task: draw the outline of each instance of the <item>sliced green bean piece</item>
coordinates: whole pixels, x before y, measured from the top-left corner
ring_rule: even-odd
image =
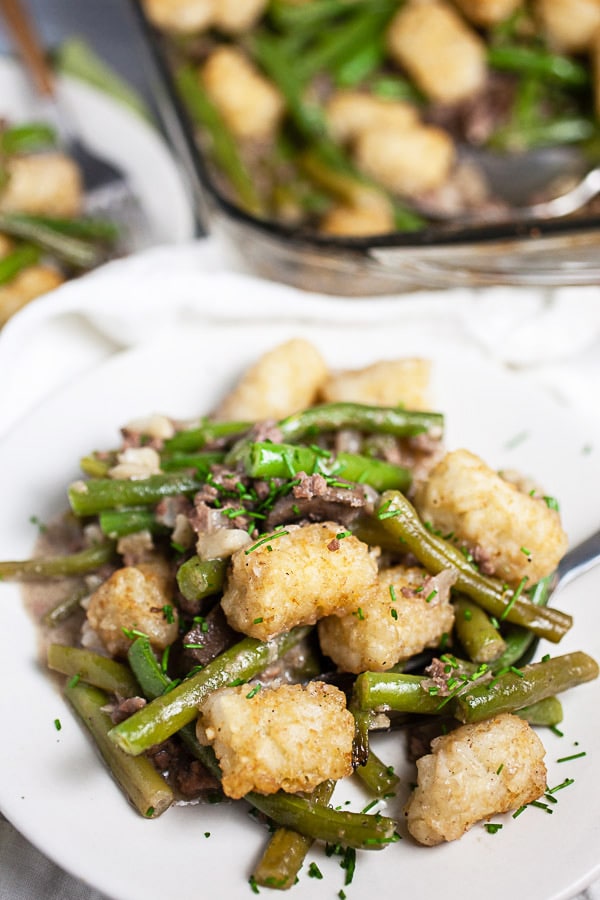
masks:
[[[139,695],[139,685],[128,667],[112,659],[103,656],[90,650],[55,643],[48,646],[47,657],[48,668],[70,677],[77,676],[85,682],[105,691],[124,697],[133,697]]]
[[[166,472],[184,469],[195,469],[197,475],[205,477],[210,471],[210,467],[223,461],[225,454],[216,452],[194,453],[184,453],[180,451],[170,453],[165,453],[161,454],[161,469]]]
[[[222,590],[228,560],[219,558],[207,560],[202,560],[197,556],[193,556],[179,567],[176,577],[179,588],[184,597],[191,602],[198,601],[218,593]]]
[[[382,496],[377,516],[384,527],[409,549],[432,575],[451,567],[457,574],[455,588],[473,600],[490,614],[499,619],[525,626],[535,634],[557,643],[572,626],[572,617],[556,609],[537,606],[516,590],[507,589],[496,579],[484,576],[475,569],[457,547],[427,529],[410,503],[399,491],[389,490]]]
[[[477,722],[503,712],[512,712],[527,706],[598,677],[599,669],[595,660],[583,652],[577,651],[562,656],[550,658],[544,661],[527,665],[520,669],[512,668],[506,672],[496,674],[491,681],[471,688],[454,699],[453,714],[463,723]]]
[[[0,562],[0,581],[28,581],[70,577],[86,574],[94,571],[113,559],[115,552],[115,546],[113,541],[94,545],[72,555],[34,558],[21,561],[6,561]]]
[[[252,427],[252,423],[239,421],[224,422],[204,420],[199,426],[180,430],[172,437],[165,441],[163,451],[169,453],[178,451],[185,452],[199,451],[208,444],[217,441],[223,441],[236,439],[240,437]]]
[[[55,627],[69,618],[76,612],[81,610],[81,600],[90,593],[84,584],[73,590],[55,606],[48,611],[44,616],[42,621],[45,626],[49,628]]]
[[[99,514],[99,524],[102,531],[106,536],[112,539],[117,539],[124,536],[142,531],[147,531],[154,533],[169,530],[158,522],[153,512],[144,507],[131,509],[105,510]]]
[[[6,213],[0,213],[0,231],[13,237],[20,238],[29,242],[54,255],[61,260],[77,268],[86,269],[92,268],[98,265],[106,259],[106,250],[88,241],[66,235],[46,224],[40,224],[31,217],[21,213]]]
[[[455,615],[454,627],[457,635],[469,658],[476,663],[484,662],[489,663],[499,658],[506,649],[506,644],[498,629],[492,622],[489,616],[481,607],[464,597],[460,596],[454,601]]]
[[[396,823],[388,817],[336,810],[298,796],[281,792],[274,795],[264,795],[254,792],[246,798],[251,800],[252,805],[278,823],[299,831],[307,836],[333,844],[360,849],[379,850],[398,839],[395,832]]]
[[[25,244],[14,249],[0,259],[0,286],[10,282],[22,271],[38,262],[40,255],[40,250],[29,244]]]
[[[120,230],[117,224],[106,219],[89,217],[63,218],[28,214],[28,222],[33,226],[51,230],[58,233],[87,241],[113,243],[119,238]]]
[[[506,649],[498,659],[494,661],[493,668],[497,670],[514,665],[523,665],[531,661],[532,657],[539,642],[535,635],[527,628],[516,625],[508,625],[503,634],[506,645]],[[543,606],[547,604],[553,576],[550,575],[538,582],[528,595],[531,602],[536,605]]]
[[[210,692],[239,680],[249,680],[294,646],[310,632],[310,628],[301,626],[266,643],[262,643],[252,638],[246,638],[222,653],[202,670],[184,680],[181,684],[156,699],[111,730],[111,739],[129,754],[137,755],[166,739],[196,718],[199,706]]]
[[[113,744],[108,735],[112,725],[111,719],[103,709],[110,699],[107,694],[88,684],[79,681],[75,686],[67,684],[65,691],[66,698],[94,738],[100,752],[114,777],[137,810],[145,817],[156,818],[172,805],[174,797],[171,789],[149,759],[145,756],[131,757]]]
[[[21,155],[55,147],[57,143],[56,131],[50,126],[45,123],[30,122],[0,129],[0,153],[7,156],[16,155]]]
[[[184,494],[193,494],[202,487],[202,482],[193,476],[186,474],[169,473],[161,475],[154,475],[141,479],[120,479],[102,478],[76,481],[69,486],[68,495],[72,511],[79,516],[89,516],[96,515],[104,510],[127,507],[156,505],[162,498]]]
[[[362,765],[359,765],[355,771],[358,776],[372,794],[378,797],[383,797],[392,794],[398,786],[399,778],[394,772],[392,767],[385,764],[373,750],[370,745],[366,762]]]
[[[374,672],[364,672],[357,676],[354,689],[354,697],[360,708],[364,710],[390,710],[420,714],[436,714],[441,711],[440,705],[442,698],[436,694],[428,692],[423,685],[425,679],[424,675],[415,675],[387,672],[378,673]],[[444,712],[448,711],[444,706]]]
[[[195,69],[189,65],[184,65],[176,73],[176,83],[180,94],[194,122],[206,130],[210,138],[212,155],[230,183],[243,207],[252,213],[260,214],[262,210],[262,202],[257,192],[252,178],[240,156],[236,142],[226,125],[219,111],[203,90]]]
[[[406,468],[374,458],[342,452],[334,455],[308,446],[260,442],[244,446],[241,455],[241,461],[248,475],[255,478],[289,478],[303,471],[311,474],[318,473],[328,476],[335,476],[351,482],[367,483],[376,490],[383,491],[393,487],[404,490],[411,484],[411,472]]]
[[[562,705],[558,698],[554,697],[547,697],[531,705],[515,711],[515,714],[528,721],[531,725],[538,726],[554,727],[560,723],[563,719],[563,712]]]
[[[315,436],[323,432],[351,428],[364,432],[389,434],[398,437],[414,436],[426,432],[433,432],[441,436],[443,432],[444,418],[441,413],[412,411],[397,407],[380,407],[356,403],[340,402],[315,406],[296,413],[278,422],[277,426],[286,442],[294,442],[310,436]]]
[[[304,835],[292,829],[283,826],[276,829],[270,839],[266,848],[253,873],[254,881],[257,885],[284,890],[288,889],[294,885],[307,853],[313,843],[313,838]],[[329,780],[316,787],[308,799],[311,803],[327,805],[332,796],[335,785],[335,781]]]
[[[584,87],[589,84],[590,77],[588,67],[568,56],[550,52],[545,49],[503,44],[490,47],[487,52],[487,57],[489,65],[497,69],[549,79],[573,87]]]

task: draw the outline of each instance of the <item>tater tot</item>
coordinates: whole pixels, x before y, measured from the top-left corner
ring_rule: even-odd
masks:
[[[284,101],[278,89],[260,73],[248,57],[240,49],[223,45],[214,50],[201,68],[200,77],[209,96],[220,112],[225,122],[235,136],[243,140],[261,140],[270,139],[274,134],[284,111]]]
[[[248,420],[259,421],[271,418],[278,419],[311,405],[315,400],[319,387],[327,376],[328,370],[322,355],[314,345],[304,339],[293,339],[271,349],[246,371],[237,385],[215,410],[215,418],[222,420]]]
[[[154,649],[162,650],[174,641],[178,634],[178,612],[172,604],[173,588],[165,567],[153,564],[141,563],[135,566],[127,566],[117,570],[91,595],[87,611],[87,621],[97,634],[107,651],[113,656],[125,657],[132,641],[124,631],[134,629],[146,633]],[[164,614],[167,606],[171,614]]]
[[[491,26],[499,23],[511,16],[516,10],[523,6],[523,0],[453,0],[465,17],[475,24],[481,26]]]
[[[600,27],[600,0],[536,0],[534,7],[535,14],[545,34],[558,50],[570,52],[583,51],[589,47]]]
[[[73,160],[61,153],[33,154],[21,157],[11,157],[6,161],[7,183],[0,191],[0,211],[64,217],[71,217],[79,215],[82,207],[83,193],[81,174],[78,166]]]
[[[245,0],[241,3],[237,0],[216,0],[214,14],[214,26],[229,34],[240,34],[252,28],[263,14],[268,4],[268,0]]]
[[[387,36],[390,55],[414,80],[419,87],[430,99],[443,103],[451,103],[468,98],[482,88],[486,79],[485,44],[477,34],[448,3],[439,0],[423,3],[418,0],[410,0],[407,4],[401,7],[390,23]]]
[[[353,236],[357,237],[389,233],[395,230],[395,223],[393,211],[391,205],[376,207],[355,207],[343,205],[338,205],[329,210],[321,220],[319,229],[322,233],[334,236]]]
[[[416,491],[415,505],[422,519],[444,533],[452,533],[457,544],[466,546],[484,571],[515,587],[525,577],[529,587],[553,571],[567,548],[567,537],[562,528],[558,512],[550,508],[542,498],[536,498],[524,493],[485,464],[479,457],[467,450],[461,449],[446,454]]]
[[[250,547],[234,552],[221,604],[230,625],[238,631],[264,641],[301,624],[313,624],[323,616],[354,611],[359,607],[364,591],[376,581],[377,564],[367,545],[352,535],[337,540],[337,535],[345,530],[331,521],[302,526],[291,525]]]
[[[427,125],[418,125],[402,131],[385,127],[374,128],[357,135],[353,156],[361,171],[393,193],[408,197],[414,197],[440,187],[448,178],[455,160],[455,148],[453,140],[447,132],[439,127]]]
[[[288,792],[310,791],[327,779],[339,779],[351,774],[354,718],[346,708],[345,694],[336,687],[320,682],[311,682],[305,687],[298,684],[256,690],[246,685],[221,689],[211,694],[201,707],[196,733],[201,743],[212,744],[223,772],[222,787],[227,796],[237,799],[254,790],[268,795],[280,790]]]
[[[361,369],[345,370],[331,374],[323,384],[320,391],[321,398],[326,402],[353,402],[385,406],[404,406],[408,409],[417,410],[431,409],[430,385],[431,367],[430,361],[422,358],[401,358],[393,360],[382,360]]]
[[[319,621],[318,632],[321,649],[341,670],[357,674],[366,671],[386,671],[400,661],[438,644],[443,634],[449,634],[454,621],[454,611],[450,601],[449,580],[442,578],[430,578],[425,570],[419,567],[397,566],[380,572],[377,583],[363,593],[359,608],[344,616],[330,616]]]
[[[18,273],[10,282],[0,286],[0,327],[14,314],[32,300],[54,289],[64,282],[64,277],[54,267],[43,265],[36,265],[27,268]]]
[[[156,27],[176,33],[190,34],[202,31],[211,25],[215,8],[219,0],[142,0],[145,12],[149,19]]]
[[[475,822],[518,808],[539,798],[546,789],[545,751],[540,739],[527,722],[512,714],[503,714],[473,725],[465,725],[432,741],[432,752],[417,761],[418,783],[405,809],[409,833],[420,843],[430,846],[460,838]]]
[[[334,140],[344,144],[350,143],[360,134],[372,128],[387,127],[402,131],[417,124],[419,119],[416,107],[405,101],[382,98],[357,91],[336,91],[328,101],[325,112],[329,130]]]

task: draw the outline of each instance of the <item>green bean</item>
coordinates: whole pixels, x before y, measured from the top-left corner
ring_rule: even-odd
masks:
[[[460,596],[454,600],[455,616],[455,631],[469,658],[476,663],[484,662],[488,663],[500,657],[506,649],[506,642],[487,614],[481,607],[464,597]]]
[[[81,610],[81,600],[90,593],[84,585],[82,585],[73,590],[55,606],[48,611],[43,617],[42,621],[45,627],[52,629],[69,618],[76,612]]]
[[[109,471],[116,463],[116,453],[111,453],[108,458],[100,458],[95,454],[91,453],[80,459],[79,464],[81,471],[88,476],[96,478],[107,477]]]
[[[368,755],[365,763],[357,767],[355,771],[358,776],[372,794],[378,797],[384,797],[394,792],[398,785],[399,781],[399,777],[394,773],[393,768],[383,763],[370,746]]]
[[[250,212],[260,215],[263,206],[252,179],[243,162],[234,139],[222,118],[220,113],[203,90],[196,71],[192,66],[184,65],[176,72],[176,84],[183,101],[196,125],[206,129],[211,141],[211,153],[233,188],[240,203]]]
[[[148,638],[139,636],[130,646],[128,652],[128,661],[132,671],[140,686],[144,697],[151,701],[161,696],[170,689],[173,682],[158,663]],[[201,745],[198,740],[194,722],[187,722],[177,733],[189,751],[194,756],[220,781],[221,773],[212,749]]]
[[[529,663],[538,644],[536,636],[527,628],[516,625],[509,625],[504,631],[503,635],[506,647],[503,653],[494,663],[493,668],[498,670],[515,664],[519,665]],[[547,604],[553,576],[551,575],[540,580],[529,593],[529,600],[536,605],[543,606]]]
[[[329,154],[325,154],[317,147],[311,147],[297,155],[296,162],[301,172],[320,189],[349,206],[359,208],[373,202],[386,202],[388,198],[380,186],[368,183],[364,177],[353,170],[349,165],[341,164],[329,158]]]
[[[530,725],[539,726],[553,727],[559,724],[563,719],[563,711],[561,702],[555,697],[547,697],[531,705],[515,711],[515,714],[529,722]]]
[[[153,512],[144,507],[127,509],[105,510],[99,514],[99,524],[102,531],[106,536],[112,539],[117,539],[123,536],[143,531],[154,533],[168,530],[158,522]]]
[[[142,479],[122,479],[100,478],[74,482],[69,486],[68,495],[72,511],[78,516],[89,516],[96,515],[104,510],[127,507],[156,505],[162,498],[184,494],[193,494],[201,488],[203,483],[193,476],[186,474],[168,473],[150,476]]]
[[[399,437],[411,437],[426,432],[441,436],[443,432],[444,417],[441,413],[410,411],[397,407],[385,407],[346,402],[338,402],[311,407],[294,414],[278,422],[277,427],[286,442],[292,442],[315,436],[323,432],[351,428],[364,432],[387,434]]]
[[[569,57],[538,48],[502,44],[490,47],[487,54],[488,64],[493,68],[525,75],[533,75],[569,86],[578,88],[587,86],[590,80],[588,71],[584,65]]]
[[[115,554],[115,547],[114,542],[108,542],[96,544],[79,552],[63,556],[33,558],[21,561],[6,561],[0,562],[0,581],[26,581],[73,577],[89,573],[98,569],[106,563],[112,560]]]
[[[0,129],[0,154],[8,156],[26,154],[57,146],[57,135],[53,128],[45,123],[31,122]]]
[[[256,34],[251,43],[251,52],[257,63],[276,84],[285,98],[288,113],[302,136],[310,141],[318,141],[326,144],[331,152],[337,157],[344,157],[328,139],[323,109],[313,101],[305,101],[303,94],[303,84],[278,41],[264,34]]]
[[[40,253],[39,249],[29,244],[25,244],[15,248],[6,255],[0,259],[0,286],[10,282],[23,270],[37,263],[40,257]]]
[[[199,601],[207,597],[213,596],[222,590],[228,560],[219,558],[207,560],[202,560],[197,556],[193,556],[180,566],[176,576],[179,589],[185,598],[191,602]]]
[[[227,439],[238,438],[252,427],[252,423],[236,421],[232,422],[224,422],[204,420],[199,426],[182,429],[171,438],[167,439],[164,444],[163,452],[173,452],[177,451],[190,452],[201,450],[206,444]]]
[[[295,645],[311,630],[306,627],[299,627],[288,633],[280,635],[267,643],[263,643],[251,638],[245,638],[209,663],[200,671],[189,677],[167,693],[157,698],[123,722],[115,726],[110,733],[111,739],[129,754],[137,755],[155,744],[165,740],[197,716],[198,707],[209,693],[240,679],[249,680]]]
[[[425,680],[424,676],[387,672],[380,673],[372,672],[364,672],[357,676],[354,689],[354,695],[359,708],[366,710],[391,710],[419,714],[436,714],[442,711],[440,696],[435,693],[429,693],[423,685]],[[444,706],[444,712],[448,711]]]
[[[89,650],[66,645],[53,643],[49,645],[47,653],[47,663],[49,668],[70,677],[77,676],[87,683],[112,694],[116,694],[122,697],[131,697],[139,695],[139,685],[128,667],[116,661]]]
[[[86,217],[63,218],[28,214],[28,221],[33,225],[50,229],[61,234],[90,241],[112,243],[118,239],[120,230],[117,224],[106,219]]]
[[[338,87],[347,88],[357,86],[363,82],[382,65],[385,58],[384,42],[380,34],[377,39],[363,46],[349,59],[338,65],[335,80]]]
[[[305,81],[326,70],[334,79],[340,67],[354,59],[357,53],[367,45],[371,45],[378,40],[382,40],[382,33],[391,16],[397,9],[397,1],[387,2],[380,0],[375,9],[369,5],[357,4],[353,15],[347,17],[345,21],[338,22],[333,30],[326,29],[315,32],[316,38],[312,47],[307,48],[297,61],[294,72]]]
[[[549,121],[536,122],[525,126],[515,123],[498,129],[490,138],[488,144],[491,149],[513,152],[522,152],[530,148],[582,142],[594,136],[597,130],[595,125],[590,119],[579,116],[562,116]]]
[[[145,756],[131,757],[112,743],[108,736],[112,725],[110,717],[103,710],[109,699],[107,694],[90,685],[80,682],[75,685],[66,685],[65,696],[75,711],[91,733],[109,769],[136,809],[145,817],[156,818],[172,805],[174,797],[171,789],[149,759]]]
[[[307,853],[313,843],[313,839],[287,827],[282,826],[276,829],[269,841],[267,846],[253,872],[254,882],[258,885],[278,889],[287,889],[294,885]],[[312,803],[326,806],[331,798],[335,785],[335,781],[329,780],[317,786],[308,799]]]
[[[274,23],[280,28],[294,32],[300,29],[307,29],[312,37],[315,28],[324,26],[341,14],[345,13],[355,5],[355,0],[314,0],[310,3],[298,4],[292,4],[285,0],[273,0],[269,5],[269,14]]]
[[[338,159],[330,147],[326,147],[320,144],[298,154],[296,162],[301,171],[319,188],[348,206],[358,208],[379,203],[388,203],[393,212],[396,228],[405,231],[421,230],[426,223],[423,217],[404,205],[396,198],[387,194],[379,184],[366,178],[363,174],[354,170],[347,160]]]
[[[457,547],[427,529],[420,520],[414,508],[400,492],[391,490],[382,496],[377,515],[384,527],[401,541],[406,549],[411,551],[428,571],[434,575],[447,568],[454,569],[457,577],[455,588],[473,600],[490,614],[499,619],[525,626],[538,636],[557,643],[572,625],[572,616],[555,609],[536,606],[515,590],[507,589],[496,579],[484,576],[475,569]]]
[[[69,36],[61,40],[53,50],[52,54],[55,71],[92,86],[99,90],[103,96],[112,98],[132,110],[154,128],[157,120],[148,107],[142,95],[127,79],[122,77],[114,68],[95,52],[85,39],[75,36]]]
[[[275,822],[289,829],[298,831],[310,838],[370,849],[377,849],[392,839],[395,823],[389,819],[333,810],[326,806],[319,791],[309,800],[280,792],[269,797],[251,791],[245,799]],[[170,686],[170,679],[160,670],[147,639],[139,638],[131,646],[128,654],[130,663],[145,693],[154,699],[141,713],[163,702],[212,668],[201,691],[195,690],[196,704],[211,691],[241,677],[246,680],[257,673],[255,662],[249,668],[244,664],[250,660],[252,646],[258,643],[248,639],[237,646],[244,647],[238,655],[241,668],[232,668],[235,652],[226,651],[220,658],[224,663],[224,672],[218,673],[211,662],[202,672],[165,694],[164,690]],[[169,736],[178,731],[185,743],[214,775],[220,779],[220,770],[211,747],[201,747],[197,740],[192,722],[196,711],[194,705],[181,728],[169,732]],[[296,633],[270,643],[270,650],[277,641],[277,654],[282,655],[292,642],[304,636],[308,629],[296,629]],[[136,713],[110,733],[114,740],[114,733],[140,714]],[[268,651],[258,670],[274,658]],[[256,647],[260,654],[268,645]],[[304,841],[301,841],[295,859]],[[150,739],[149,747],[156,741]]]
[[[562,656],[550,658],[544,661],[527,665],[520,669],[513,668],[503,673],[497,673],[490,682],[475,686],[454,698],[453,713],[462,723],[477,722],[503,712],[512,712],[527,706],[598,677],[599,670],[596,661],[583,652],[577,651]]]
[[[188,453],[184,453],[180,451],[170,453],[162,453],[160,465],[163,472],[176,471],[184,469],[194,469],[198,476],[206,477],[209,473],[212,466],[222,462],[225,454],[220,452]]]
[[[22,213],[0,213],[0,231],[13,237],[23,239],[52,254],[64,262],[77,268],[88,269],[95,267],[106,259],[106,250],[88,241],[63,234],[49,225],[36,222],[35,218]]]
[[[333,476],[352,482],[367,483],[378,491],[384,491],[393,487],[404,490],[411,484],[411,472],[406,468],[374,458],[341,452],[335,455],[307,446],[261,442],[245,446],[241,452],[241,460],[248,475],[254,478],[289,478],[301,472],[318,473],[328,476]]]
[[[267,816],[282,825],[293,828],[310,837],[331,844],[360,849],[379,850],[398,839],[395,833],[396,823],[388,817],[336,810],[296,795],[280,793],[273,795],[264,795],[253,792],[247,799],[251,798],[251,803]]]

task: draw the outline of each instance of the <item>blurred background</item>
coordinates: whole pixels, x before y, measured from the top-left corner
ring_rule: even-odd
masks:
[[[76,0],[29,0],[27,6],[35,20],[46,45],[53,48],[67,37],[80,36],[117,72],[124,78],[142,95],[149,105],[154,106],[148,80],[148,57],[129,0],[103,0],[99,3]],[[5,31],[0,21],[0,53],[9,52],[10,45]]]

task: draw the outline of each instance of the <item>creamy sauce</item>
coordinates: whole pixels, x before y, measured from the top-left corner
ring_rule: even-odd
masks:
[[[22,595],[25,609],[35,623],[38,640],[38,659],[45,664],[49,643],[76,644],[85,615],[83,608],[78,604],[74,612],[66,619],[56,625],[50,625],[45,621],[46,617],[58,604],[75,595],[83,597],[86,593],[86,583],[84,577],[52,579],[27,582],[22,585]],[[33,549],[33,557],[46,557],[67,554],[73,551],[74,540],[80,539],[81,533],[70,515],[64,514],[54,520],[41,531]]]

